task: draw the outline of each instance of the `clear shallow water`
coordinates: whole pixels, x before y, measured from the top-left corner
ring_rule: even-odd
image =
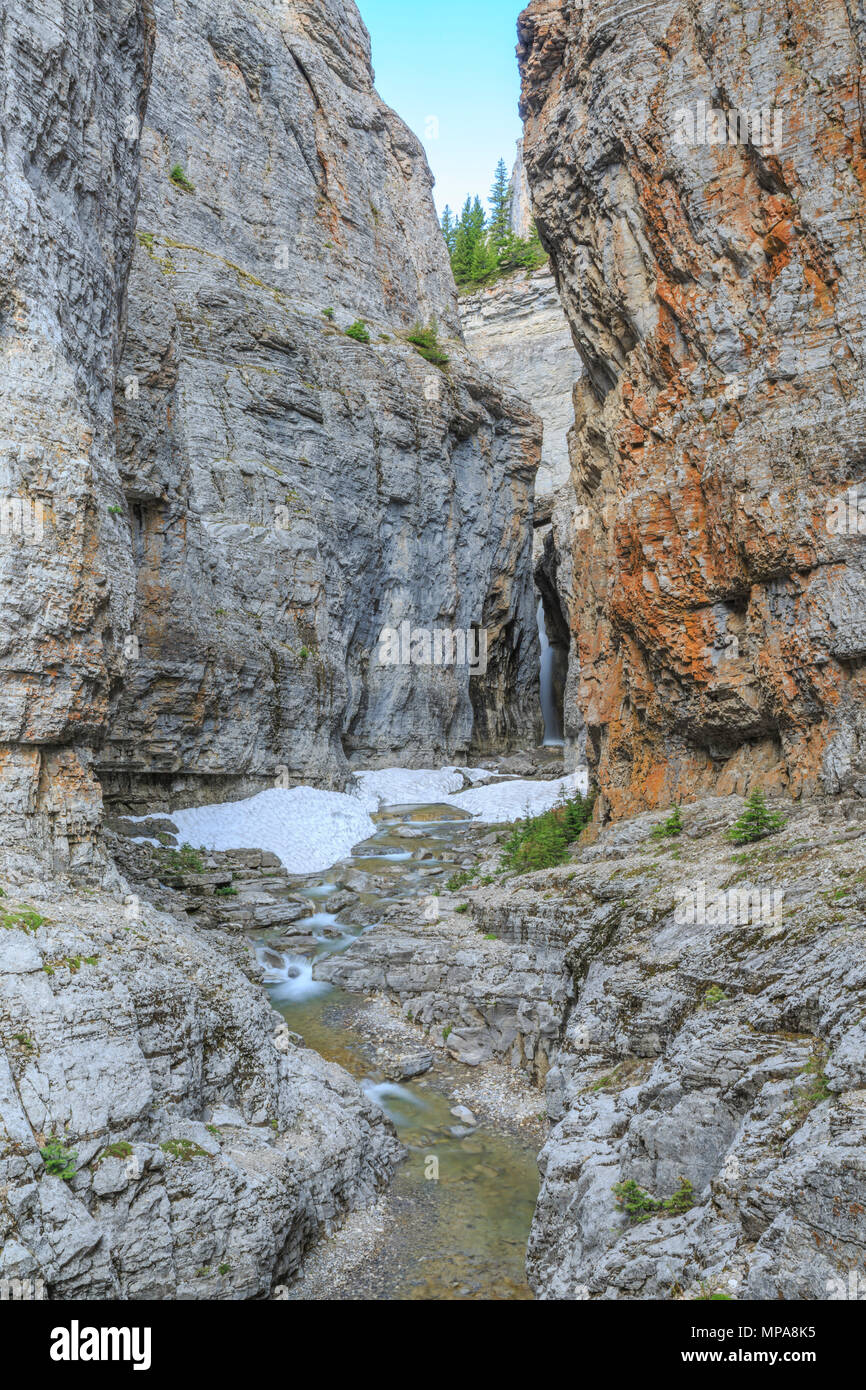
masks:
[[[388,1113],[409,1155],[398,1168],[391,1189],[391,1213],[382,1247],[359,1267],[331,1297],[352,1300],[526,1300],[533,1297],[524,1277],[525,1250],[539,1184],[536,1157],[540,1137],[485,1123],[463,1137],[451,1133],[461,1122],[450,1114],[456,1086],[469,1072],[455,1064],[437,1062],[428,1074],[409,1083],[390,1082],[378,1071],[369,1038],[352,1026],[359,999],[314,979],[313,964],[320,955],[343,949],[365,928],[343,924],[326,907],[342,873],[353,865],[387,879],[387,888],[358,895],[371,908],[427,893],[438,881],[428,876],[433,867],[443,880],[453,873],[463,817],[446,807],[412,807],[382,811],[374,840],[357,847],[358,855],[327,872],[328,886],[310,889],[304,880],[293,891],[311,898],[311,915],[293,928],[318,938],[308,955],[293,955],[282,950],[276,936],[258,950],[269,972],[268,987],[274,1005],[305,1043],[358,1078],[370,1098]],[[403,823],[428,831],[419,839],[401,839],[392,833]],[[434,858],[419,861],[417,853],[428,849]],[[321,933],[342,929],[339,939]]]

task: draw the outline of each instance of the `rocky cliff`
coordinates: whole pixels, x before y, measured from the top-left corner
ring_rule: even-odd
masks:
[[[146,100],[154,21],[148,0],[69,1],[60,24],[56,4],[44,3],[0,5],[0,100],[6,114],[0,160],[0,382],[0,678],[0,801],[4,841],[25,836],[77,864],[87,860],[102,801],[92,767],[94,750],[107,728],[110,691],[123,670],[123,636],[129,628],[134,582],[114,440],[113,396],[138,190],[138,129]]]
[[[128,660],[99,769],[109,797],[137,807],[214,799],[298,781],[342,784],[350,761],[427,763],[532,738],[537,728],[537,647],[531,577],[531,498],[539,446],[537,421],[521,401],[475,366],[462,342],[454,286],[432,204],[431,177],[419,142],[375,94],[368,36],[354,5],[335,0],[275,7],[237,2],[219,6],[158,4],[153,83],[142,141],[142,193],[130,290],[129,331],[117,395],[119,451],[127,504],[117,524],[136,560],[136,593]],[[488,673],[471,677],[468,667],[380,666],[379,635],[405,621],[420,629],[488,629]],[[437,367],[405,340],[414,326],[436,323],[448,363]],[[344,333],[359,320],[367,326],[369,343]]]
[[[2,852],[0,862],[4,893],[0,924],[0,1168],[0,1278],[30,1281],[52,1299],[262,1299],[295,1273],[307,1249],[349,1212],[370,1202],[384,1185],[401,1152],[392,1127],[347,1073],[295,1043],[265,997],[250,946],[239,935],[201,929],[130,896],[124,909],[120,879],[86,891],[61,876],[46,884],[44,864],[25,854]]]
[[[654,833],[664,818],[646,813],[605,827],[556,870],[503,878],[499,852],[471,828],[465,842],[477,855],[474,881],[437,897],[437,917],[402,903],[383,924],[316,970],[344,988],[388,994],[431,1043],[473,1068],[499,1058],[544,1086],[552,1131],[540,1157],[542,1184],[529,1242],[528,1277],[541,1299],[652,1299],[821,1300],[848,1297],[863,1267],[862,1212],[866,1197],[866,1066],[864,1062],[866,810],[857,798],[803,800],[777,836],[734,856],[725,832],[743,808],[738,798],[708,798],[686,808],[682,835],[662,841]],[[629,1214],[617,1196],[629,1182],[645,1193],[646,1207]]]
[[[466,341],[471,351],[498,379],[513,386],[541,417],[544,428],[541,466],[536,479],[536,497],[546,496],[570,480],[567,434],[574,421],[573,391],[582,369],[558,295],[551,270],[546,266],[533,271],[519,271],[460,299],[460,311]]]
[[[576,632],[582,673],[579,698],[606,810],[616,815],[713,790],[721,794],[759,781],[795,796],[817,790],[864,792],[863,550],[858,511],[864,456],[863,184],[860,91],[864,30],[841,0],[816,15],[810,5],[707,9],[673,2],[635,8],[604,0],[585,5],[536,0],[519,20],[526,160],[537,220],[586,370],[578,389],[571,461],[581,528],[575,547]]]

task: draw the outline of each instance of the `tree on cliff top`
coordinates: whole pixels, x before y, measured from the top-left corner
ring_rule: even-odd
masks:
[[[512,190],[504,160],[499,160],[490,194],[490,216],[486,216],[479,196],[468,197],[458,219],[447,206],[442,217],[441,226],[457,286],[466,289],[492,282],[500,275],[519,268],[533,269],[545,263],[546,256],[534,225],[529,239],[515,237],[510,224]]]

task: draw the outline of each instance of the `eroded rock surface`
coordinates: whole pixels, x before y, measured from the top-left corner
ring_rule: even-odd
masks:
[[[537,647],[531,573],[531,498],[539,451],[538,422],[525,405],[476,366],[462,343],[455,291],[431,196],[431,177],[420,144],[374,90],[368,36],[352,3],[190,5],[180,12],[159,0],[153,84],[142,142],[142,194],[130,291],[129,332],[117,403],[129,546],[136,558],[135,646],[99,770],[111,797],[133,807],[198,802],[304,781],[342,786],[350,759],[366,765],[447,761],[463,752],[531,742],[537,725]],[[487,675],[470,678],[468,667],[381,666],[379,634],[404,622],[423,629],[488,629]],[[435,321],[449,363],[444,371],[405,341],[414,325]],[[372,341],[357,342],[344,331],[361,319]]]
[[[863,916],[866,905],[866,815],[857,799],[804,804],[779,834],[737,851],[725,835],[744,804],[734,797],[705,800],[684,811],[685,834],[661,842],[650,833],[659,819],[646,815],[610,826],[560,868],[490,886],[498,856],[480,865],[476,882],[438,900],[429,920],[401,911],[316,971],[350,989],[375,990],[398,1002],[425,1034],[470,1065],[501,1058],[543,1081],[553,1129],[541,1156],[543,1182],[529,1248],[529,1274],[539,1297],[556,1299],[701,1297],[715,1290],[736,1298],[824,1299],[847,1296],[849,1272],[863,1266],[862,1212],[866,1203],[866,977]],[[685,1212],[664,1211],[634,1225],[617,1205],[614,1186],[631,1180],[661,1204],[691,1184]]]
[[[466,342],[471,351],[498,379],[513,386],[543,420],[544,432],[541,467],[537,476],[536,490],[539,497],[551,492],[570,480],[567,434],[574,421],[573,390],[582,370],[549,266],[530,271],[518,271],[460,299],[460,311]]]
[[[92,770],[93,747],[106,731],[110,691],[123,671],[123,642],[131,616],[135,572],[119,513],[124,509],[114,441],[113,393],[138,191],[138,130],[146,99],[154,26],[146,0],[5,3],[0,5],[3,40],[0,93],[4,115],[0,191],[0,575],[0,802],[4,841],[28,837],[67,862],[84,863],[90,856],[102,798]]]
[[[578,388],[571,461],[578,509],[587,508],[574,549],[581,706],[606,809],[618,816],[708,791],[723,794],[760,781],[791,793],[864,791],[864,551],[857,504],[862,487],[866,414],[860,80],[864,58],[862,25],[841,0],[822,7],[696,7],[672,0],[650,6],[534,0],[519,21],[526,162],[539,227],[586,370]],[[700,104],[733,113],[769,110],[768,122],[738,143],[703,128]]]
[[[260,1299],[296,1273],[306,1249],[350,1213],[374,1201],[402,1152],[391,1125],[346,1072],[297,1044],[260,988],[261,971],[244,939],[213,930],[203,933],[137,898],[124,902],[124,884],[85,894],[59,879],[46,887],[42,866],[21,855],[1,867],[5,896],[0,903],[0,1179],[0,1277],[43,1282],[46,1298]],[[41,1154],[57,1142],[76,1170],[70,1181],[51,1171]]]

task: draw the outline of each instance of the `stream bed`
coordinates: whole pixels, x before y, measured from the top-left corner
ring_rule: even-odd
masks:
[[[274,1006],[308,1046],[353,1074],[373,1101],[389,1115],[407,1152],[390,1185],[382,1233],[371,1253],[328,1287],[327,1298],[350,1300],[531,1300],[524,1272],[525,1251],[539,1185],[536,1155],[542,1141],[541,1125],[525,1127],[478,1114],[473,1126],[454,1116],[455,1093],[469,1070],[435,1052],[431,1069],[407,1081],[388,1080],[368,1032],[356,1026],[364,1000],[315,979],[315,960],[345,948],[363,931],[376,931],[376,917],[387,907],[430,894],[461,866],[460,837],[467,818],[448,806],[391,807],[375,816],[377,832],[347,859],[316,878],[294,880],[291,894],[308,899],[311,913],[292,929],[313,939],[303,952],[290,953],[277,935],[258,939],[257,951],[268,972],[266,982]],[[341,922],[339,912],[329,911],[329,899],[338,902],[342,876],[359,870],[371,876],[371,887],[355,898],[370,921],[361,926]],[[418,1034],[417,1051],[424,1051],[424,1039]],[[401,827],[408,827],[411,838],[401,838]]]

